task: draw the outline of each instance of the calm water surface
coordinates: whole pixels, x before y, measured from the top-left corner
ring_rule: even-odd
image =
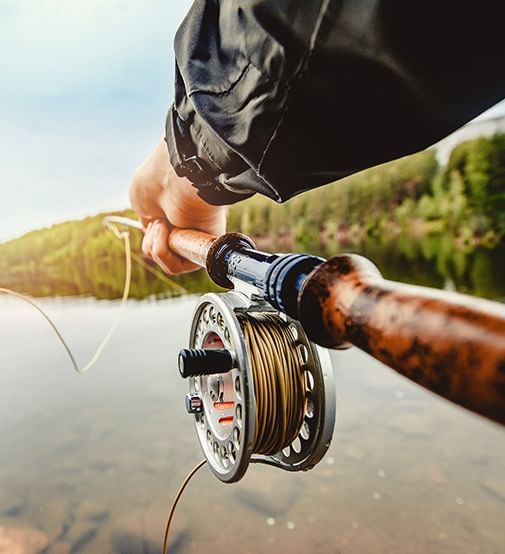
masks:
[[[240,484],[223,485],[206,468],[194,479],[175,516],[172,552],[296,553],[505,553],[505,430],[434,397],[360,352],[353,350],[333,354],[338,400],[338,422],[329,454],[312,472],[292,475],[269,467],[252,466]],[[179,378],[175,363],[177,351],[186,344],[195,297],[181,299],[129,301],[123,321],[99,364],[83,377],[73,373],[63,351],[42,319],[30,308],[13,299],[0,298],[0,526],[40,529],[47,537],[50,553],[158,553],[168,507],[182,478],[201,457],[192,423],[182,407],[187,385]],[[40,300],[62,330],[83,363],[105,332],[117,309],[117,303],[87,299]]]

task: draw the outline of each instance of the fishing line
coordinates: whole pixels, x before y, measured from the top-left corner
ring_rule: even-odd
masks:
[[[130,249],[132,261],[134,261],[148,272],[150,273],[159,280],[168,285],[169,285],[172,290],[179,294],[189,294],[188,289],[171,279],[170,279],[163,273],[151,265],[147,264],[142,257],[135,253],[134,249]],[[116,245],[118,243],[114,242],[112,244]],[[117,246],[121,248],[118,244]]]
[[[203,459],[195,466],[192,469],[186,476],[179,488],[175,496],[169,511],[165,528],[162,547],[161,554],[168,554],[168,550],[170,530],[177,506],[185,490],[191,480],[200,469],[207,463],[207,459]],[[267,460],[256,458],[252,458],[251,463],[267,465],[273,465]]]
[[[249,314],[239,316],[251,365],[255,392],[256,418],[256,429],[254,439],[254,454],[271,455],[278,453],[296,439],[304,420],[306,399],[305,395],[306,384],[302,361],[292,333],[288,325],[277,316],[267,313]]]
[[[174,514],[179,501],[182,496],[184,491],[192,478],[207,462],[206,459],[203,459],[189,472],[183,481],[178,490],[171,505],[168,516],[165,528],[162,549],[162,554],[166,554],[168,552],[167,549],[171,523],[173,519]]]
[[[276,315],[269,313],[246,313],[237,315],[239,320],[244,337],[253,375],[256,419],[253,453],[267,456],[276,454],[295,440],[303,424],[306,407],[306,380],[303,367],[303,362],[291,328]],[[169,511],[163,539],[162,554],[167,554],[170,529],[176,508],[187,486],[196,473],[206,464],[205,458],[195,466],[184,479],[175,496]],[[270,459],[251,458],[250,462],[277,467]]]
[[[51,327],[60,342],[63,346],[70,360],[74,370],[79,374],[86,372],[95,365],[112,337],[121,319],[124,308],[129,295],[132,271],[131,262],[132,255],[129,232],[120,230],[110,222],[106,222],[105,225],[117,238],[123,240],[124,244],[126,270],[122,298],[117,312],[112,324],[107,333],[94,354],[87,364],[80,368],[70,348],[55,324],[42,308],[27,296],[6,288],[0,288],[0,293],[15,297],[24,301],[38,311]]]

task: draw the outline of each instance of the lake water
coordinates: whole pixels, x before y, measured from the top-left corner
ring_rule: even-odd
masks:
[[[505,431],[494,424],[454,406],[417,387],[357,350],[333,353],[338,405],[338,419],[331,449],[323,461],[309,473],[292,474],[264,466],[251,466],[242,482],[224,486],[205,468],[194,478],[177,511],[172,534],[172,552],[295,553],[497,553],[505,553]],[[129,301],[122,322],[98,365],[85,375],[74,375],[63,350],[44,321],[29,307],[16,300],[0,296],[0,526],[41,529],[46,553],[158,553],[167,511],[178,485],[190,468],[202,457],[192,422],[182,406],[187,384],[179,378],[175,363],[178,350],[186,344],[195,296],[177,299]],[[85,298],[39,300],[63,332],[81,362],[86,361],[106,331],[117,309],[117,302]]]

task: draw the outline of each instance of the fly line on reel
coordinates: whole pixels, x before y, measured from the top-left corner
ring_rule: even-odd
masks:
[[[189,391],[186,402],[188,412],[194,414],[196,430],[200,444],[211,469],[220,480],[231,483],[243,478],[250,462],[258,458],[271,465],[290,471],[308,470],[318,463],[329,447],[335,423],[335,394],[332,368],[328,352],[308,340],[299,323],[274,310],[261,300],[252,299],[239,292],[234,291],[223,294],[207,294],[202,297],[195,311],[190,336],[190,348],[180,351],[179,368],[181,375],[189,380]]]

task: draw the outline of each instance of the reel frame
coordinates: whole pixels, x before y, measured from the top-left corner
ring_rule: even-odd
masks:
[[[311,469],[320,461],[329,448],[334,430],[336,398],[333,370],[328,350],[309,341],[300,323],[275,309],[259,297],[234,290],[224,293],[207,293],[201,297],[195,309],[191,328],[189,346],[194,349],[226,349],[232,356],[232,369],[227,372],[189,377],[188,407],[195,399],[197,409],[187,409],[194,414],[197,435],[203,452],[213,473],[223,482],[230,483],[240,480],[244,475],[250,463],[259,458],[265,463],[289,471],[303,471]],[[274,314],[288,324],[301,357],[307,385],[304,420],[298,435],[290,445],[272,456],[253,455],[256,420],[255,405],[255,392],[252,370],[238,314],[261,313]]]

